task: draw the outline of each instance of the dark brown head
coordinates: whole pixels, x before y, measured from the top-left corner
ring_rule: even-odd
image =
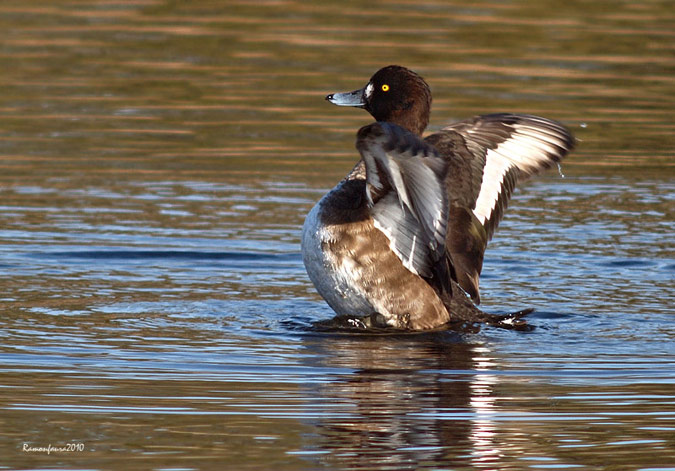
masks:
[[[392,65],[378,70],[363,88],[352,92],[330,94],[325,98],[332,103],[341,106],[350,106],[364,108],[378,121],[394,123],[420,135],[428,125],[432,98],[430,90],[423,78],[414,72],[404,67]]]

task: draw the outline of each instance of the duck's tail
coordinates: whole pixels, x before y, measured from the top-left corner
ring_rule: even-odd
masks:
[[[469,298],[458,284],[452,281],[452,298],[444,297],[444,302],[450,313],[451,317],[450,323],[460,323],[464,324],[469,323],[485,324],[510,330],[529,331],[533,330],[535,326],[529,325],[524,317],[533,312],[535,309],[529,308],[505,315],[499,315],[487,313],[479,309]]]

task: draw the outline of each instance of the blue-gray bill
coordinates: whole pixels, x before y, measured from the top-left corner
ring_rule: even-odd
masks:
[[[347,92],[330,94],[326,96],[326,100],[338,106],[363,107],[366,105],[365,94],[365,89],[361,89],[350,92]]]

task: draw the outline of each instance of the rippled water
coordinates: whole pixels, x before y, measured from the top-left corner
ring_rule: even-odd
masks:
[[[469,7],[457,2],[208,2],[47,0],[0,3],[0,289],[0,465],[5,469],[410,469],[675,469],[675,294],[675,156],[673,12],[671,2],[473,2]],[[563,166],[564,179],[552,172],[520,188],[487,254],[481,288],[485,310],[501,313],[534,306],[532,333],[485,328],[476,334],[444,333],[378,336],[314,332],[312,322],[333,316],[309,283],[299,255],[299,233],[305,213],[354,165],[354,132],[370,118],[360,110],[333,108],[322,100],[326,93],[358,88],[379,67],[392,62],[410,66],[429,79],[434,95],[432,128],[478,113],[510,111],[540,114],[566,122],[581,142]]]

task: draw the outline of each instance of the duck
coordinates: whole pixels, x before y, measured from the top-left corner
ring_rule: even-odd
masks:
[[[504,326],[532,309],[509,315],[488,314],[477,307],[481,301],[479,282],[486,248],[502,218],[517,184],[559,163],[574,148],[575,138],[563,124],[543,117],[513,113],[486,114],[450,124],[423,138],[430,119],[432,96],[429,85],[419,74],[403,66],[389,65],[378,70],[363,87],[351,92],[329,94],[325,99],[333,105],[365,109],[375,121],[357,130],[356,145],[360,158],[346,177],[316,203],[305,219],[301,239],[302,258],[309,277],[319,294],[346,324],[361,329],[392,329],[398,331],[421,331],[444,328],[457,323],[488,323]]]

